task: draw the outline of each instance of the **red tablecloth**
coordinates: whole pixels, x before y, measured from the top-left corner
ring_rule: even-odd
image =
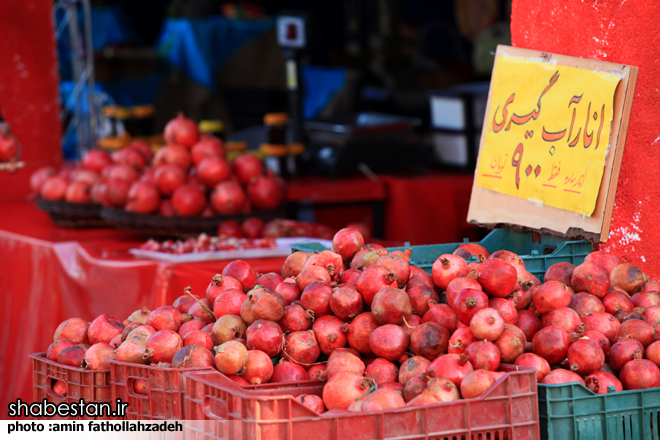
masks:
[[[52,340],[54,331],[60,322],[70,317],[79,317],[90,321],[100,314],[109,314],[123,320],[133,311],[145,306],[151,309],[169,303],[182,294],[185,287],[191,284],[193,292],[203,296],[212,276],[222,270],[229,261],[177,264],[138,260],[126,252],[144,240],[129,233],[108,229],[68,230],[55,227],[46,214],[34,208],[34,203],[0,204],[0,286],[3,302],[3,317],[0,331],[2,346],[0,361],[1,407],[7,408],[8,403],[19,398],[25,401],[32,401],[32,373],[28,354],[45,351]],[[262,273],[280,270],[285,257],[249,260],[257,271]]]

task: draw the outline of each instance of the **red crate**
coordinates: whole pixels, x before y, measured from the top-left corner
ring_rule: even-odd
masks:
[[[199,370],[207,370],[207,368],[167,368],[155,366],[128,363],[111,360],[111,380],[112,398],[120,400],[129,404],[126,410],[126,418],[130,420],[158,420],[183,419],[184,413],[184,396],[185,386],[182,373]],[[136,379],[144,379],[148,382],[146,395],[136,393],[133,386]]]
[[[78,402],[81,398],[86,402],[105,402],[109,403],[113,411],[116,409],[110,388],[111,378],[110,370],[89,370],[63,365],[46,358],[46,353],[36,353],[28,356],[32,359],[33,371],[33,398],[35,402],[41,402],[45,399],[53,404]],[[95,417],[81,416],[77,417],[54,417],[48,419],[89,420],[123,419],[123,417],[111,417],[107,416]],[[52,388],[57,379],[65,382],[67,386],[67,393],[66,397],[54,393]]]
[[[322,395],[323,383],[311,382],[288,388],[282,383],[280,389],[273,388],[262,391],[245,390],[215,370],[185,373],[186,391],[186,419],[204,421],[187,423],[187,438],[195,440],[310,439],[319,440],[414,439],[453,440],[484,439],[497,440],[540,439],[537,394],[536,372],[534,368],[503,365],[502,370],[510,373],[500,378],[491,389],[478,398],[423,406],[395,409],[377,412],[343,414],[334,416],[321,416],[293,399],[300,394]]]

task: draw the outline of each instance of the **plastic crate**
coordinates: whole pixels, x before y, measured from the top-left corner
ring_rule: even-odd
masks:
[[[589,439],[610,440],[660,440],[660,388],[625,391],[601,395],[595,394],[580,383],[559,385],[539,385],[538,390],[541,427],[541,438],[553,440],[585,440]]]
[[[42,402],[44,399],[54,404],[65,403],[73,403],[82,399],[86,402],[106,402],[110,404],[112,411],[116,409],[111,391],[111,375],[110,370],[89,370],[63,365],[46,358],[46,353],[36,353],[28,356],[32,359],[33,373],[33,398],[35,402]],[[90,420],[123,419],[123,417],[114,417],[104,416],[96,417],[78,416],[76,417],[53,417],[47,419]],[[56,395],[52,387],[58,379],[67,384],[67,396]]]
[[[321,416],[293,399],[300,394],[322,394],[323,382],[307,383],[300,386],[262,391],[245,390],[218,372],[210,371],[186,373],[186,415],[189,420],[205,420],[188,424],[187,438],[198,440],[230,439],[235,440],[270,439],[358,440],[373,439],[432,439],[437,440],[466,439],[516,440],[540,438],[539,427],[536,377],[534,369],[507,365],[502,368],[510,373],[500,378],[490,390],[478,398],[416,407],[395,409],[377,412],[343,414],[332,416]]]
[[[584,240],[567,241],[563,238],[529,231],[516,231],[509,229],[494,229],[486,237],[477,243],[483,246],[490,253],[500,250],[507,250],[518,254],[525,262],[526,270],[542,280],[547,269],[554,264],[561,262],[568,262],[577,266],[584,261],[584,257],[593,251],[593,244]],[[403,251],[408,247],[412,248],[411,263],[431,273],[432,266],[439,256],[445,254],[450,254],[463,243],[449,243],[443,244],[396,247],[386,248],[390,252],[398,250]],[[326,250],[324,246],[319,243],[300,243],[292,246],[292,250],[310,252]],[[469,242],[466,238],[465,243]]]
[[[126,411],[126,419],[131,420],[170,420],[174,419],[181,420],[184,416],[184,398],[185,386],[182,373],[199,370],[207,370],[207,368],[168,368],[146,365],[128,363],[111,360],[111,387],[113,400],[119,399],[129,404]],[[146,395],[136,393],[133,386],[136,379],[144,379],[148,382]]]

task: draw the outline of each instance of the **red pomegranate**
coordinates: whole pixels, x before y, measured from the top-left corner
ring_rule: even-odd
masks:
[[[576,266],[570,263],[566,262],[561,262],[553,265],[548,268],[544,276],[544,282],[552,281],[556,281],[566,285],[571,285],[571,281],[574,270]]]
[[[277,355],[282,351],[284,344],[284,338],[282,330],[277,323],[271,321],[261,320],[257,320],[249,326],[246,332],[247,345],[250,350],[260,350],[265,352],[271,358]]]
[[[319,281],[315,281],[306,286],[302,293],[300,301],[300,305],[307,310],[312,312],[314,317],[317,318],[331,313],[330,302],[333,293],[331,288],[327,283]],[[324,269],[319,267],[319,269],[324,271],[327,273]]]
[[[226,315],[218,318],[211,328],[210,333],[215,345],[219,345],[226,342],[236,339],[243,338],[246,332],[247,328],[246,322],[241,317],[233,315]],[[202,331],[208,331],[207,327],[203,327]]]
[[[467,275],[469,271],[466,261],[461,257],[450,254],[442,254],[434,263],[432,269],[433,280],[436,286],[442,290],[446,290],[450,282],[456,278],[468,276]]]
[[[407,334],[400,326],[392,324],[386,324],[375,329],[371,334],[369,338],[369,345],[372,352],[377,356],[394,362],[399,360],[405,353],[409,345],[410,339]]]
[[[589,331],[591,330],[599,332],[609,339],[611,343],[615,343],[617,338],[620,326],[621,325],[617,319],[608,313],[602,312],[591,312],[585,315],[581,315],[580,317],[585,327],[585,331]]]
[[[414,354],[418,356],[422,356],[431,361],[447,352],[450,336],[449,330],[439,324],[432,322],[427,322],[415,327],[412,331],[410,338],[410,346]]]
[[[525,270],[525,264],[523,260],[516,254],[510,251],[503,250],[496,251],[488,257],[488,260],[499,259],[507,262],[515,266],[518,266]]]
[[[505,322],[505,324],[514,325],[517,323],[518,317],[518,313],[515,302],[511,300],[503,298],[491,298],[488,302],[488,307],[493,309],[497,311]]]
[[[533,347],[533,352],[547,360],[549,364],[553,365],[561,363],[566,357],[567,351],[570,345],[569,336],[567,332],[561,328],[556,326],[549,326],[538,331],[534,336],[532,341]]]
[[[65,200],[70,203],[87,204],[91,202],[91,187],[87,182],[74,181],[69,184],[66,191],[65,196]]]
[[[518,317],[518,327],[522,330],[526,337],[528,341],[531,341],[536,333],[543,327],[541,319],[532,312],[528,310],[520,310]]]
[[[610,350],[610,342],[605,336],[598,332],[594,331],[587,331],[582,334],[582,337],[585,337],[593,341],[598,343],[607,358],[609,354]]]
[[[231,277],[237,280],[241,284],[243,292],[247,292],[255,287],[258,277],[254,268],[248,263],[242,260],[234,260],[225,267],[222,272],[222,275]]]
[[[240,183],[247,186],[253,179],[264,174],[264,167],[261,161],[252,154],[242,154],[234,159],[233,164],[234,171]]]
[[[367,376],[372,378],[377,385],[389,382],[398,382],[399,370],[395,364],[385,359],[377,358],[367,366],[365,372]]]
[[[614,372],[619,372],[628,361],[643,358],[645,350],[642,344],[637,340],[630,338],[623,338],[611,346],[608,358],[608,363]]]
[[[544,378],[541,383],[546,384],[555,384],[578,383],[585,385],[584,380],[577,374],[573,372],[560,368],[550,371]]]
[[[649,308],[650,307],[656,307],[660,306],[660,294],[657,292],[650,291],[646,292],[640,292],[633,295],[630,299],[634,306],[635,307]]]
[[[215,348],[215,363],[217,370],[226,375],[234,375],[243,372],[248,359],[248,351],[244,345],[236,341],[228,341]]]
[[[499,368],[501,360],[501,355],[497,346],[493,343],[485,340],[472,343],[466,348],[465,353],[468,357],[471,364],[474,369],[485,369],[491,371],[497,371]]]
[[[327,382],[323,389],[323,400],[325,405],[328,410],[339,409],[347,409],[353,403],[362,398],[372,385],[371,379],[363,377],[360,375],[352,373],[339,373]]]
[[[197,124],[192,119],[186,118],[182,112],[177,115],[178,116],[167,123],[164,129],[164,138],[166,142],[175,144],[183,147],[190,148],[194,146],[199,141],[199,130]]]
[[[365,372],[365,364],[361,359],[352,353],[339,351],[343,349],[338,349],[332,353],[327,362],[326,375],[329,381],[335,376],[341,373],[348,372],[361,375]]]
[[[341,257],[345,261],[351,261],[354,256],[364,245],[364,239],[361,233],[355,229],[345,228],[338,231],[334,236],[332,242],[333,248]]]
[[[183,341],[179,334],[171,330],[165,329],[152,334],[147,341],[144,357],[149,359],[153,363],[157,364],[160,362],[164,362],[171,363],[174,356],[183,346]]]
[[[191,158],[188,150],[182,146],[174,144],[169,144],[158,150],[155,155],[153,161],[153,165],[157,167],[168,164],[172,164],[181,167],[183,171],[187,172],[191,165]]]
[[[252,206],[258,209],[267,210],[274,210],[280,207],[284,199],[285,195],[277,180],[274,176],[255,176],[251,181],[247,187],[247,193]]]
[[[65,348],[58,353],[57,362],[61,364],[77,368],[81,368],[84,357],[86,352],[89,348],[89,346],[83,344],[80,344]]]
[[[273,369],[273,373],[270,382],[273,383],[283,383],[298,382],[310,379],[309,375],[303,367],[294,363],[281,360],[280,363],[276,364]]]
[[[294,399],[317,413],[321,414],[325,412],[325,407],[323,401],[321,397],[314,395],[305,394],[298,396]]]
[[[158,190],[165,196],[170,196],[180,187],[186,183],[187,179],[185,171],[179,166],[175,164],[166,164],[159,166],[155,169],[154,176]]]
[[[428,312],[424,316],[422,320],[423,323],[428,322],[435,322],[445,327],[451,334],[455,331],[459,322],[455,312],[446,304],[435,304],[430,307]]]
[[[625,390],[642,389],[654,388],[660,386],[660,369],[657,365],[650,361],[645,359],[635,359],[625,364],[619,373],[619,377]]]
[[[213,353],[206,347],[193,344],[190,344],[185,346],[174,355],[171,363],[173,368],[200,368],[204,367],[209,368],[215,368],[215,359]],[[204,334],[209,338],[208,335]]]
[[[87,333],[87,336],[91,345],[101,342],[109,343],[115,336],[122,333],[124,326],[119,320],[109,315],[104,314],[98,316],[89,326]]]
[[[452,382],[456,387],[460,387],[460,383],[466,375],[473,371],[473,367],[469,361],[468,355],[446,354],[435,359],[427,368],[426,375],[431,378],[443,378]]]
[[[531,367],[536,369],[537,381],[539,383],[541,383],[543,379],[551,370],[549,363],[542,357],[536,354],[532,353],[525,353],[516,359],[514,365]]]
[[[524,350],[526,339],[523,333],[518,328],[517,332],[513,327],[509,328],[506,328],[500,337],[494,342],[500,353],[500,361],[503,363],[512,363],[520,356],[524,354]]]
[[[479,340],[495,341],[501,335],[504,330],[504,321],[500,315],[495,309],[489,308],[483,308],[475,313],[470,321],[470,328],[475,337]]]
[[[488,370],[476,370],[470,373],[462,380],[460,389],[462,398],[466,399],[470,399],[478,397],[482,394],[495,383],[495,378]]]
[[[232,289],[242,291],[243,287],[241,283],[236,279],[230,276],[224,276],[220,274],[216,274],[212,279],[206,290],[206,297],[212,305],[214,304],[216,299],[224,291]]]
[[[387,255],[388,251],[383,248],[366,247],[370,245],[365,245],[365,247],[357,252],[351,261],[350,269],[356,269],[360,270],[368,267],[374,264],[380,256]]]
[[[601,369],[605,361],[605,354],[598,343],[587,338],[580,338],[570,345],[567,352],[568,362],[570,366],[570,370],[582,376],[586,376]]]
[[[481,285],[477,280],[478,276],[478,272],[474,270],[471,270],[466,277],[462,277],[456,278],[449,283],[446,290],[446,298],[448,304],[453,304],[456,297],[462,290],[469,289],[484,291]]]
[[[69,185],[68,180],[63,177],[59,176],[52,176],[45,181],[42,185],[40,189],[40,195],[43,199],[52,201],[61,200],[65,198],[67,191]]]
[[[281,273],[284,278],[297,277],[302,270],[304,266],[306,261],[311,254],[304,252],[299,251],[291,254],[287,257],[282,267]]]
[[[226,152],[224,148],[222,140],[214,136],[207,134],[203,134],[191,150],[191,156],[193,164],[197,165],[204,159],[210,157],[219,157],[224,159],[226,156]]]
[[[439,295],[432,289],[423,285],[413,285],[411,288],[410,283],[406,289],[412,307],[413,313],[421,317],[428,311],[431,305],[439,303]]]
[[[451,253],[453,254],[467,259],[475,255],[479,259],[487,259],[490,255],[488,251],[482,246],[478,244],[474,243],[464,243],[460,245]]]
[[[35,194],[39,193],[41,187],[47,179],[55,175],[55,169],[51,166],[45,166],[38,169],[31,175],[30,180],[30,185],[31,191]]]
[[[489,296],[496,297],[505,297],[512,293],[515,289],[518,281],[518,275],[515,267],[503,260],[497,259],[492,257],[484,263],[479,271],[478,281],[482,285],[484,290]]]
[[[403,385],[415,377],[425,378],[427,367],[432,363],[429,360],[421,356],[413,356],[401,364],[401,366],[398,372],[398,382]],[[425,383],[426,379],[424,379]]]
[[[610,286],[610,280],[608,271],[601,266],[589,261],[585,261],[584,263],[576,267],[573,273],[571,281],[571,286],[578,292],[587,292],[599,298],[603,298],[609,292]]]
[[[374,297],[371,304],[372,313],[377,321],[381,324],[393,324],[400,325],[404,323],[407,318],[412,314],[412,307],[407,293],[403,290],[391,287],[385,287],[378,291]]]
[[[71,347],[76,345],[74,342],[66,339],[60,339],[62,340],[57,340],[52,343],[48,348],[46,354],[47,359],[54,361],[57,361],[58,354],[66,348]]]
[[[330,299],[330,307],[333,313],[339,318],[343,320],[349,320],[356,316],[362,311],[363,305],[362,297],[354,287],[350,285],[341,285],[334,289]]]
[[[370,335],[379,327],[379,323],[376,320],[371,312],[366,312],[358,315],[354,318],[349,327],[347,338],[350,347],[354,348],[360,353],[368,355],[373,354],[369,344]]]
[[[570,308],[566,307],[561,307],[554,310],[548,314],[543,316],[542,322],[544,327],[553,326],[557,326],[565,330],[569,335],[574,334],[582,334],[584,331],[584,327],[577,312]]]
[[[568,307],[572,309],[579,315],[581,315],[592,312],[605,312],[605,307],[602,301],[597,297],[586,292],[579,292],[573,295],[572,294]]]
[[[465,289],[456,295],[454,301],[450,305],[455,312],[459,321],[465,325],[469,325],[472,318],[476,312],[489,306],[488,298],[486,294],[480,290],[470,289]]]
[[[299,364],[306,368],[308,368],[316,362],[321,352],[317,337],[316,336],[314,331],[309,330],[290,333],[285,338],[283,354],[283,358],[294,363]]]
[[[213,188],[219,183],[229,178],[231,174],[231,169],[226,160],[220,157],[209,157],[202,160],[197,167],[197,176],[201,182],[209,188]]]
[[[111,156],[107,152],[97,149],[92,149],[83,156],[82,163],[83,168],[99,173],[106,167],[112,164],[112,160]]]
[[[585,378],[585,386],[597,394],[607,394],[611,392],[610,389],[612,387],[614,391],[618,392],[623,390],[623,386],[616,376],[606,371],[596,371]]]
[[[348,325],[335,316],[329,315],[325,315],[317,318],[312,327],[314,335],[315,335],[322,353],[329,354],[336,349],[345,347],[347,340]]]
[[[213,304],[213,312],[216,319],[220,318],[222,316],[229,315],[240,316],[240,310],[242,305],[248,298],[242,291],[234,289],[228,289],[217,296]]]
[[[126,211],[147,214],[157,211],[161,202],[161,197],[155,185],[143,182],[136,182],[131,187],[128,193],[126,206],[125,207]]]
[[[570,304],[571,298],[571,291],[563,284],[555,281],[551,281],[543,284],[537,289],[533,296],[533,302],[536,309],[540,314],[545,315],[558,308],[562,307],[566,307]]]
[[[476,337],[473,334],[469,326],[465,326],[467,327],[458,328],[451,336],[449,340],[448,347],[448,353],[453,354],[463,354],[466,348],[472,343],[477,341]]]
[[[654,339],[655,331],[651,325],[644,321],[637,319],[630,319],[622,323],[619,329],[618,336],[620,338],[629,336],[639,341],[645,348],[652,343]]]
[[[278,323],[284,332],[292,332],[308,330],[313,319],[312,313],[311,313],[298,304],[293,304],[285,306],[285,315]]]
[[[411,272],[409,263],[396,255],[390,254],[379,257],[375,264],[385,267],[387,270],[395,275],[398,287],[403,288],[409,280]]]
[[[585,256],[585,262],[591,262],[600,266],[606,269],[609,274],[614,268],[616,266],[620,264],[619,258],[612,254],[607,251],[595,251]]]

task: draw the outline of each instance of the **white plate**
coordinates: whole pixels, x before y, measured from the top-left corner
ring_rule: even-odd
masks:
[[[129,252],[135,256],[140,258],[172,263],[182,263],[206,261],[221,260],[249,259],[288,256],[291,252],[291,246],[298,243],[315,242],[319,242],[328,248],[332,248],[332,241],[306,237],[296,237],[292,238],[275,238],[276,248],[264,249],[253,249],[205,252],[181,254],[173,254],[155,251],[151,251],[139,249],[130,249]]]

